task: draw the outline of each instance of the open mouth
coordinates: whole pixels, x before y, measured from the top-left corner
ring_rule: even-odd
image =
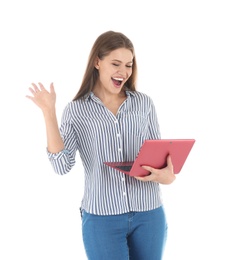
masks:
[[[112,78],[112,80],[115,86],[119,87],[119,85],[120,87],[123,81],[123,78]]]

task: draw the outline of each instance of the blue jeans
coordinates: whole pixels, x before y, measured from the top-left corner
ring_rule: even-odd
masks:
[[[163,207],[158,208],[150,211],[140,212],[134,212],[118,215],[102,216],[90,214],[82,210],[82,232],[84,245],[87,256],[89,260],[161,260],[163,255],[164,247],[167,235],[167,225]]]

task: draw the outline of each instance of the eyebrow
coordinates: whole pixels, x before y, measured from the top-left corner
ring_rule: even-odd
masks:
[[[122,61],[115,59],[111,60],[114,61],[122,63]],[[133,63],[133,61],[130,61],[125,64],[129,63]]]

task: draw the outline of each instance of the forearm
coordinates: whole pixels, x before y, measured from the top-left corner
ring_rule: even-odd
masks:
[[[43,111],[43,113],[45,121],[46,128],[47,144],[47,148],[50,153],[57,153],[64,149],[64,144],[60,134],[55,108],[51,111]]]

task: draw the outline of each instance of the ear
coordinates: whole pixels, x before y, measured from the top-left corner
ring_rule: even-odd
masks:
[[[94,66],[97,70],[98,68],[99,70],[99,59],[98,57],[95,59]]]

